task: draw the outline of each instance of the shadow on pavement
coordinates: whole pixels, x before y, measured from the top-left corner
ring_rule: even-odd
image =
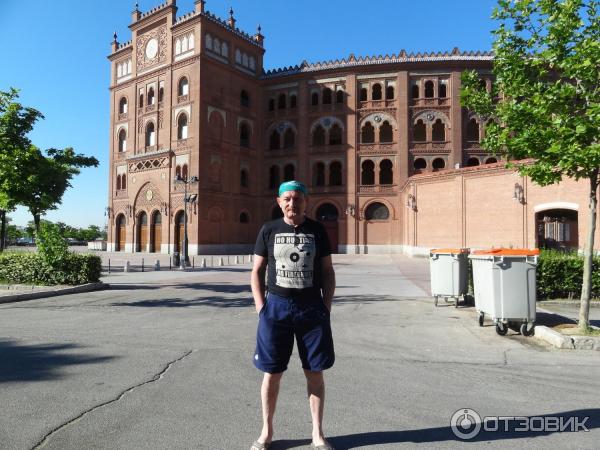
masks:
[[[223,308],[249,307],[254,305],[253,299],[250,297],[242,299],[237,299],[217,297],[204,297],[206,298],[186,299],[178,298],[145,300],[130,302],[125,302],[111,303],[110,306],[135,307],[144,307],[148,308],[153,307],[180,308],[178,307],[194,307],[205,306]]]
[[[488,419],[485,426],[480,426],[480,431],[468,440],[459,439],[454,433],[450,426],[414,430],[392,431],[379,431],[332,437],[327,438],[337,450],[342,450],[388,444],[403,443],[423,443],[451,441],[470,443],[533,438],[551,435],[560,432],[574,432],[594,429],[600,427],[600,409],[582,409],[551,414],[510,418],[499,420]],[[301,445],[308,445],[309,441],[276,441],[271,448],[275,450],[289,449]],[[458,427],[459,431],[465,434],[476,430],[477,425],[472,422],[468,422],[471,426],[466,428]],[[497,427],[498,431],[490,431]],[[560,431],[562,425],[564,431]]]
[[[68,354],[64,352],[82,347],[74,344],[53,344],[21,345],[11,340],[0,340],[0,383],[13,382],[39,381],[63,378],[64,376],[60,371],[61,367],[74,365],[103,363],[111,360],[116,357],[83,355],[79,354]]]
[[[222,293],[242,293],[246,292],[250,294],[251,290],[249,284],[237,284],[215,283],[188,283],[166,284],[119,284],[111,283],[109,289],[110,290],[150,290],[167,288],[182,289],[189,289],[199,291],[203,290],[208,291]]]

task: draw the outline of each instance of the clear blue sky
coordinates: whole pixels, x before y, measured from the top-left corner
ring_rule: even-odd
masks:
[[[2,50],[0,74],[0,91],[15,87],[21,90],[20,103],[39,109],[46,117],[36,125],[31,135],[34,144],[41,148],[73,146],[77,152],[95,156],[101,162],[98,168],[86,169],[72,181],[73,187],[67,191],[59,208],[47,214],[46,219],[80,227],[105,224],[104,210],[108,203],[107,192],[109,121],[109,64],[107,59],[114,30],[118,33],[120,43],[131,39],[128,27],[135,1],[119,0],[0,0],[0,41]],[[239,28],[253,35],[259,22],[265,37],[265,69],[299,64],[303,60],[314,62],[346,57],[351,53],[360,56],[398,53],[403,48],[409,51],[448,51],[457,46],[462,50],[490,50],[492,40],[490,32],[494,26],[490,16],[496,0],[381,0],[375,3],[356,0],[277,0],[207,0],[206,9],[223,18],[228,17],[229,6],[233,7]],[[20,208],[10,216],[15,224],[24,225],[32,218],[25,209]],[[178,16],[193,11],[194,0],[177,0]],[[142,13],[164,2],[158,0],[139,0],[139,7]]]

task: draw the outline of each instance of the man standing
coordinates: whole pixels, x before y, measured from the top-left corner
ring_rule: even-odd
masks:
[[[281,184],[277,201],[283,213],[283,218],[266,223],[259,232],[254,251],[255,255],[251,284],[256,309],[259,315],[256,350],[254,357],[254,365],[264,373],[261,391],[263,426],[260,436],[250,450],[268,449],[273,437],[273,419],[282,376],[287,367],[292,351],[295,336],[307,383],[307,389],[312,419],[312,448],[320,450],[333,449],[324,438],[322,427],[325,391],[323,372],[334,364],[334,352],[330,321],[330,314],[335,287],[335,275],[332,263],[330,245],[326,231],[320,223],[306,217],[305,213],[308,199],[305,185],[296,181],[289,181]],[[268,267],[268,289],[265,288],[265,272]]]

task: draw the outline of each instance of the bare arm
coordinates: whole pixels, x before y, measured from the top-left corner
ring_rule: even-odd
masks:
[[[265,301],[265,273],[267,265],[267,260],[265,257],[254,254],[254,263],[251,276],[251,287],[255,305],[256,311],[260,313]]]
[[[331,311],[332,306],[332,302],[335,290],[336,284],[334,268],[333,267],[331,255],[321,258],[322,272],[323,300],[328,310]]]

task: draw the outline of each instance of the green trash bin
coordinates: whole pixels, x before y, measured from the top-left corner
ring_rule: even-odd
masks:
[[[534,332],[536,313],[536,271],[539,254],[539,249],[502,249],[497,249],[472,251],[468,258],[472,260],[475,305],[478,315],[479,326],[483,326],[485,315],[489,315],[493,319],[498,335],[506,335],[509,326],[518,325],[520,333],[525,336],[531,336]]]
[[[460,297],[464,298],[468,291],[468,259],[469,249],[462,248],[456,249],[434,249],[430,250],[430,267],[431,293],[434,298],[434,303],[437,307],[439,298],[443,298],[447,303],[449,299],[454,299],[454,304],[456,308]]]

